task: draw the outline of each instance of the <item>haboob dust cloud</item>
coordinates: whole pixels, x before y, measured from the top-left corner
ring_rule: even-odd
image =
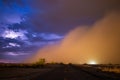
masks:
[[[110,14],[106,14],[103,18],[97,21],[91,26],[79,26],[74,29],[70,31],[69,32],[62,41],[56,44],[52,45],[48,45],[41,49],[31,57],[27,60],[25,61],[30,62],[35,62],[39,60],[41,58],[45,58],[47,62],[59,62],[70,63],[68,62],[75,63],[86,63],[92,60],[96,61],[98,63],[120,63],[120,43],[120,12],[111,12]]]

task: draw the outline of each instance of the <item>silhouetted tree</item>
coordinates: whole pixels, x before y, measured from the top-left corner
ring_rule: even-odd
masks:
[[[45,63],[46,62],[44,58],[39,59],[35,64],[35,67],[43,67]]]

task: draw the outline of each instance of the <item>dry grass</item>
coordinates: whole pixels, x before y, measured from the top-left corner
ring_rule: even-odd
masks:
[[[120,68],[101,68],[102,72],[103,71],[111,72],[120,73]]]

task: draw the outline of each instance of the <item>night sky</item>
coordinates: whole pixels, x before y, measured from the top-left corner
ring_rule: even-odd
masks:
[[[106,63],[120,63],[120,61],[118,55],[120,55],[120,21],[120,1],[118,0],[0,0],[0,62],[21,62],[28,61],[33,62],[42,57],[47,59],[49,63],[51,61],[81,63],[88,62],[88,60],[95,60],[99,62],[100,63],[102,63],[106,61]],[[113,47],[108,47],[108,46],[112,46]]]

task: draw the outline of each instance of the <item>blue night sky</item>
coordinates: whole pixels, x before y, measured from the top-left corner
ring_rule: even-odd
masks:
[[[98,20],[107,12],[114,10],[118,10],[120,6],[119,5],[119,0],[110,0],[112,1],[106,0],[97,0],[99,1],[93,0],[0,0],[0,62],[13,61],[18,62],[22,61],[29,56],[34,54],[35,53],[41,48],[47,45],[56,44],[60,42],[68,32],[78,26],[85,25],[91,26],[92,24]]]

